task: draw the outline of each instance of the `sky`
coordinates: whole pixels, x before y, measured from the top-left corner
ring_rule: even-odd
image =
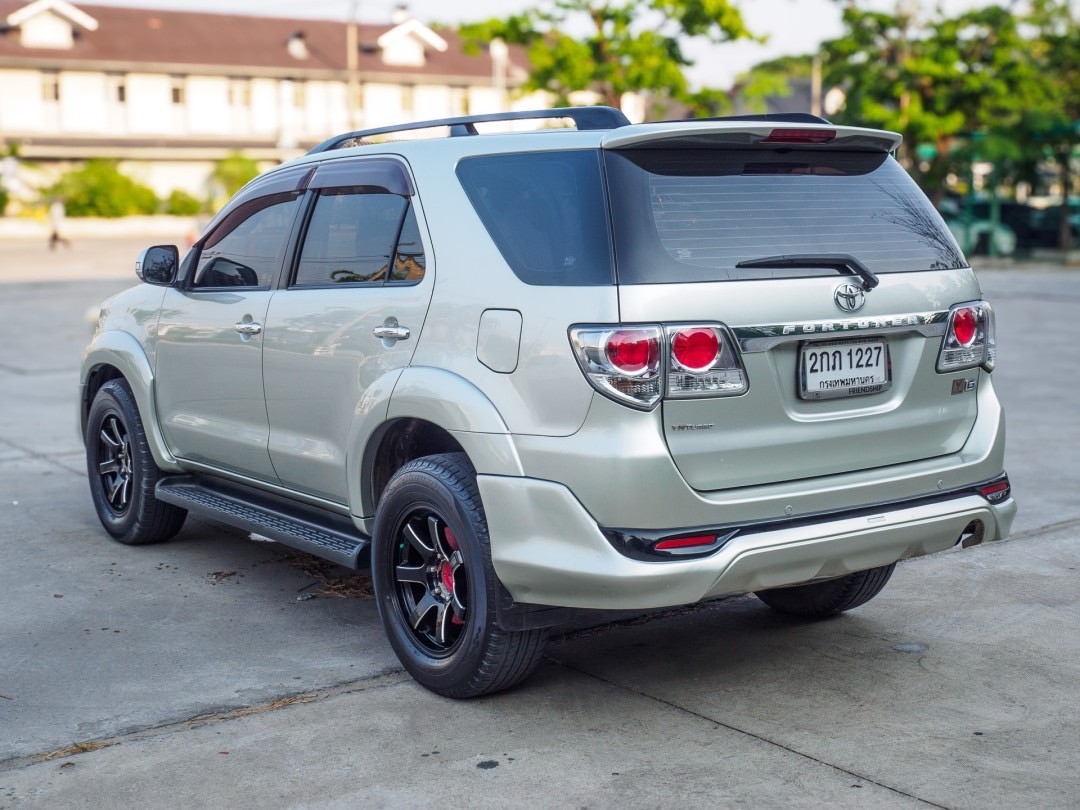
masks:
[[[840,35],[840,4],[832,0],[744,0],[738,4],[750,30],[768,37],[766,44],[738,42],[715,46],[696,41],[687,43],[686,52],[697,64],[687,72],[694,85],[727,88],[740,73],[760,62],[780,55],[810,53],[823,41]],[[150,8],[256,14],[273,16],[345,19],[356,6],[360,22],[387,23],[398,1],[394,0],[90,0],[95,4]],[[505,15],[536,4],[534,0],[411,0],[407,4],[410,15],[424,22],[454,23]],[[986,5],[985,0],[945,0],[943,4],[948,12],[957,12],[976,5]],[[881,5],[892,5],[886,0],[881,0]],[[923,2],[924,7],[930,8],[931,2]]]

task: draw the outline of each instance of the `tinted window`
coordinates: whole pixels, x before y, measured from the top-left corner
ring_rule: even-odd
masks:
[[[786,254],[851,254],[877,273],[957,268],[967,265],[961,251],[934,208],[903,169],[888,154],[785,150],[656,149],[613,151],[606,154],[620,283],[667,283],[830,273],[822,270],[797,271],[736,268],[738,262]]]
[[[298,266],[295,284],[299,286],[321,286],[334,284],[382,282],[386,280],[405,211],[410,206],[406,198],[386,193],[360,193],[352,189],[325,190],[318,198],[307,231]]]
[[[595,150],[474,157],[462,160],[457,169],[458,176],[471,202],[494,242],[516,275],[524,282],[537,285],[595,285],[612,283],[609,230],[598,156]]]
[[[291,229],[298,205],[298,193],[287,193],[260,198],[242,206],[228,215],[203,243],[193,284],[197,287],[266,287],[270,284]]]
[[[423,278],[426,268],[426,260],[415,214],[411,206],[406,213],[396,249],[393,270],[390,281],[395,282],[411,282],[418,281]]]

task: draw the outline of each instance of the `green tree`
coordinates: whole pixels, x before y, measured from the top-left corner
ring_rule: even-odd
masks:
[[[689,105],[693,109],[713,109],[724,104],[723,96],[714,91],[691,91],[684,71],[694,63],[683,51],[682,42],[688,38],[702,38],[714,43],[753,37],[733,0],[544,0],[517,15],[461,26],[468,50],[473,51],[495,38],[526,47],[532,68],[524,89],[552,92],[562,104],[573,91],[593,90],[606,104],[617,107],[624,92],[643,91]],[[580,38],[567,32],[584,31]]]
[[[135,181],[120,171],[115,160],[92,159],[79,168],[66,172],[55,185],[46,190],[47,196],[64,199],[68,215],[80,216],[118,217],[136,214],[152,214],[157,213],[159,202],[153,190]]]
[[[919,18],[910,4],[900,4],[895,12],[866,11],[849,4],[843,11],[845,35],[823,45],[825,84],[842,86],[847,96],[844,109],[836,116],[838,121],[893,129],[904,135],[905,145],[902,155],[917,178],[933,195],[941,196],[946,177],[964,157],[955,151],[963,137],[978,131],[1001,130],[1019,120],[1038,80],[1030,54],[1031,41],[1023,32],[1023,20],[1006,7],[993,5],[951,17]],[[924,157],[914,158],[920,146]]]
[[[1018,165],[1034,174],[1033,168],[1040,160],[1049,159],[1056,165],[1063,191],[1063,202],[1059,224],[1059,247],[1065,251],[1074,247],[1068,199],[1077,176],[1073,166],[1080,143],[1080,20],[1067,0],[1034,0],[1027,22],[1036,32],[1029,54],[1035,69],[1035,83],[1025,102],[1019,121],[1008,133],[1015,142],[1024,146],[1017,156]]]
[[[760,63],[738,77],[731,90],[732,97],[737,97],[751,111],[761,113],[766,111],[766,100],[772,98],[786,98],[792,94],[791,82],[796,81],[811,82],[813,56],[807,55],[787,55]]]
[[[224,190],[226,196],[231,197],[247,183],[260,173],[257,162],[239,152],[233,152],[225,158],[217,162],[212,174],[212,180]]]

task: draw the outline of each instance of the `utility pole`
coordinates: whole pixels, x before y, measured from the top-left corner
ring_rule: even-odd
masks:
[[[497,98],[498,111],[505,111],[507,107],[506,99],[507,87],[507,74],[509,51],[507,44],[501,38],[494,38],[489,45],[489,53],[491,58],[493,74],[492,78],[494,92]]]
[[[358,116],[357,102],[359,93],[357,72],[359,47],[358,36],[358,14],[359,0],[353,0],[350,4],[346,29],[346,59],[347,81],[347,101],[348,129],[353,130],[358,128],[357,120]]]
[[[819,117],[823,115],[822,100],[822,60],[819,52],[813,56],[811,68],[811,92],[810,113]]]

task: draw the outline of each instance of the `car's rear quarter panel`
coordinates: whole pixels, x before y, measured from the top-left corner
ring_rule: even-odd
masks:
[[[618,322],[618,294],[614,285],[571,287],[530,286],[516,278],[483,226],[455,174],[456,161],[477,151],[469,139],[448,139],[427,150],[408,153],[413,170],[433,250],[438,256],[438,274],[428,316],[412,364],[446,369],[472,382],[488,396],[503,418],[510,433],[561,436],[573,435],[583,424],[592,400],[592,390],[584,379],[570,348],[566,327],[575,322]],[[483,313],[489,310],[508,310],[522,313],[516,368],[510,373],[495,372],[479,361],[476,350]],[[513,136],[519,148],[565,148],[572,145],[595,146],[596,135],[569,132]]]

